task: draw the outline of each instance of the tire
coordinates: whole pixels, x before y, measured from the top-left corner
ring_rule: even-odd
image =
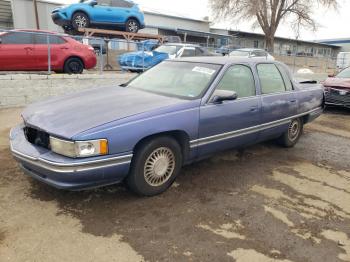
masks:
[[[67,59],[64,65],[64,73],[71,74],[80,74],[83,72],[84,66],[84,65],[81,59],[73,57],[74,58],[71,58]]]
[[[164,192],[172,185],[182,166],[182,157],[181,148],[177,141],[170,137],[165,136],[146,141],[137,148],[131,165],[131,169],[126,181],[127,186],[135,193],[142,196],[153,196]]]
[[[131,19],[133,18],[129,19],[128,19],[125,25],[125,31],[128,32],[133,33],[137,33],[139,31],[140,27],[140,26],[139,22],[135,19]]]
[[[89,27],[90,23],[90,19],[89,18],[85,13],[81,12],[78,12],[74,14],[71,21],[73,29],[77,30],[79,28],[85,28]]]
[[[287,148],[294,147],[300,138],[303,132],[303,124],[302,119],[298,118],[299,119],[293,119],[289,126],[287,131],[278,139],[279,144]]]

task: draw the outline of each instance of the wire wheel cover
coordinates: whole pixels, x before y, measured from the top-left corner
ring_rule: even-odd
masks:
[[[293,120],[290,125],[288,131],[288,136],[291,141],[293,141],[299,136],[300,128],[300,122],[297,120]]]
[[[168,181],[172,175],[174,171],[176,165],[175,156],[173,152],[169,148],[165,147],[161,147],[156,149],[150,154],[145,163],[144,170],[144,177],[147,183],[152,186],[158,186],[162,185]]]

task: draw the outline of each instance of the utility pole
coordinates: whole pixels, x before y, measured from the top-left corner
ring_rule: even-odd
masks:
[[[37,0],[33,0],[34,12],[35,14],[36,28],[37,29],[39,30],[40,28],[39,22],[38,11]]]

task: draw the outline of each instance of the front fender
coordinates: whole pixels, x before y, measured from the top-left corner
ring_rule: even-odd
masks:
[[[109,153],[114,154],[129,152],[132,152],[138,142],[147,137],[167,132],[178,131],[186,133],[190,140],[190,141],[198,138],[199,113],[199,103],[198,106],[184,109],[172,112],[168,112],[156,115],[141,116],[136,116],[120,121],[116,121],[87,131],[73,137],[74,140],[86,140],[102,138],[108,139],[109,147]]]

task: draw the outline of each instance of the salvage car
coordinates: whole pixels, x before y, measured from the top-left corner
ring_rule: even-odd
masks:
[[[137,33],[141,29],[145,27],[144,16],[138,5],[131,1],[127,0],[89,0],[81,2],[65,6],[59,7],[53,10],[51,16],[54,23],[62,27],[66,33],[76,33],[77,29],[90,27],[104,29],[108,29],[123,30],[127,32]]]
[[[224,150],[232,148],[239,148],[266,140],[277,139],[282,146],[291,147],[297,143],[303,131],[303,126],[318,117],[323,111],[323,89],[321,85],[300,85],[293,80],[286,66],[280,63],[263,60],[241,59],[232,59],[221,57],[207,57],[185,58],[165,61],[147,71],[123,85],[91,89],[78,93],[50,99],[27,107],[22,114],[23,123],[11,130],[10,137],[11,151],[26,173],[36,179],[58,188],[76,190],[118,183],[124,181],[137,194],[151,196],[164,192],[174,181],[182,166]]]
[[[336,76],[332,76],[326,79],[323,83],[325,89],[326,99],[326,104],[329,105],[338,106],[348,108],[350,108],[350,68],[346,68],[338,74]]]
[[[126,53],[122,55],[117,58],[119,64],[123,70],[127,70],[135,72],[141,72],[147,70],[152,67],[167,59],[173,59],[183,57],[209,56],[217,56],[217,54],[211,53],[206,49],[198,45],[191,44],[171,43],[167,43],[157,48],[152,51],[142,51]]]
[[[244,57],[254,59],[259,59],[264,58],[267,60],[275,60],[275,58],[266,51],[262,49],[244,48],[240,49],[237,49],[229,53],[229,56],[236,57]]]
[[[5,32],[0,32],[0,71],[44,71],[48,70],[48,64],[49,45],[50,47],[50,58],[51,70],[57,72],[64,72],[70,74],[78,74],[82,73],[84,69],[90,69],[95,67],[97,61],[93,47],[81,43],[68,36],[60,35],[52,32],[37,30],[12,30]]]

